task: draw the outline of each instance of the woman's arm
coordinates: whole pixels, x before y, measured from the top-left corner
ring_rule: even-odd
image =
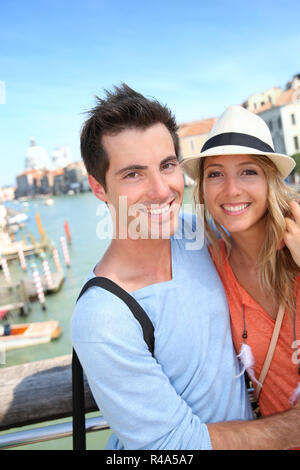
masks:
[[[284,235],[284,241],[290,252],[296,264],[300,267],[300,204],[296,201],[291,201],[290,204],[291,213],[294,219],[287,217],[285,218],[286,224],[286,231]]]

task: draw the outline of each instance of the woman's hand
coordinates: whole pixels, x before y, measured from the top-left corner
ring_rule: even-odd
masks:
[[[293,219],[288,217],[285,218],[286,224],[286,231],[283,238],[286,246],[287,246],[296,264],[300,267],[300,207],[299,202],[295,201],[290,201],[290,208]]]

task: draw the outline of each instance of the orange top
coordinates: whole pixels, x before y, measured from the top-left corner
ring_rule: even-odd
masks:
[[[225,289],[230,310],[233,341],[238,354],[244,340],[251,347],[255,360],[254,370],[256,379],[258,379],[268,350],[275,322],[267,313],[247,292],[239,283],[232,270],[226,255],[224,240],[220,240],[220,245],[223,264],[223,269],[218,264],[217,252],[210,247],[211,254]],[[300,381],[300,376],[298,372],[298,365],[294,346],[293,319],[285,312],[278,340],[270,367],[261,391],[259,401],[261,415],[266,416],[292,408],[289,400]],[[300,362],[300,290],[298,288],[296,302],[296,334],[298,357]],[[245,307],[245,321],[247,333],[247,340],[242,338],[244,328],[243,317],[243,303]],[[300,275],[296,281],[300,282]]]

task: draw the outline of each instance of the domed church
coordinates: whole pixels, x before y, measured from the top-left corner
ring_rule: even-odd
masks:
[[[52,165],[51,166],[51,161],[47,152],[43,147],[37,145],[34,137],[30,137],[30,145],[26,151],[25,168],[28,169],[43,170],[45,169],[50,170]]]

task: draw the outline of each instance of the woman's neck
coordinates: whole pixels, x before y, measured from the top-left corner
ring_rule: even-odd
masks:
[[[230,259],[236,262],[243,263],[248,267],[256,267],[260,251],[264,240],[265,234],[264,228],[260,226],[250,231],[231,234],[232,244],[232,248],[229,255]]]

